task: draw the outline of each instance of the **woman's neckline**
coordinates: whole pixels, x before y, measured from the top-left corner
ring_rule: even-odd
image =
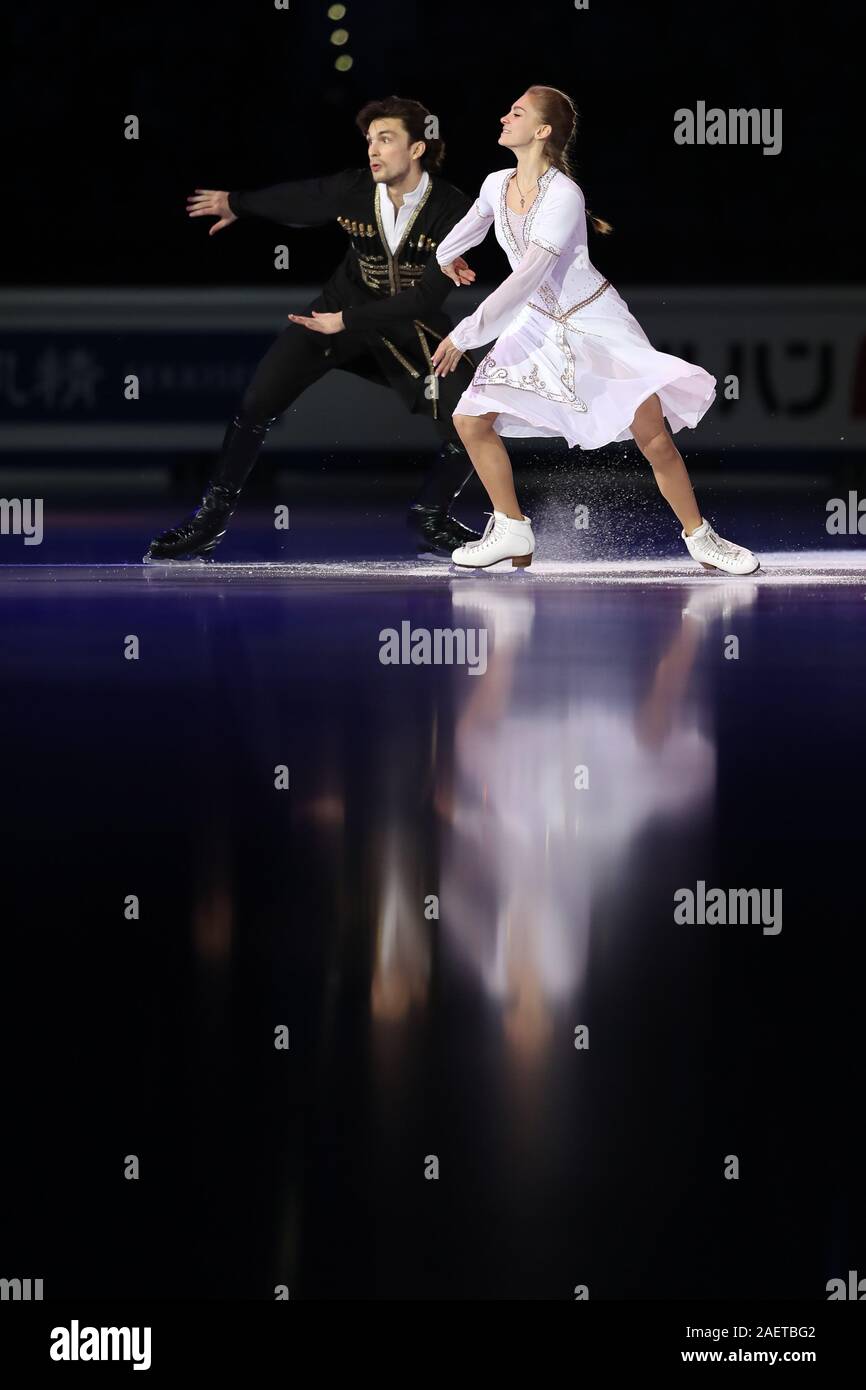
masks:
[[[516,217],[526,217],[531,210],[541,193],[543,183],[551,172],[556,167],[551,163],[537,181],[537,187],[535,195],[529,207],[518,213],[508,205],[507,198],[508,187],[513,179],[516,181],[517,169],[511,171],[505,183],[505,206],[507,211],[512,215]]]

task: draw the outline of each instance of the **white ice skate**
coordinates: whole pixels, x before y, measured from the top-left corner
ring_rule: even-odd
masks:
[[[698,529],[688,536],[683,528],[681,534],[692,557],[707,569],[716,569],[730,574],[743,575],[751,574],[759,569],[760,563],[757,557],[747,549],[718,536],[707,520],[702,518],[702,522]]]
[[[509,518],[504,513],[494,510],[480,539],[461,546],[452,552],[451,561],[458,566],[468,568],[484,568],[510,558],[513,566],[528,567],[531,563],[534,547],[534,538],[530,520],[527,516],[520,520]]]

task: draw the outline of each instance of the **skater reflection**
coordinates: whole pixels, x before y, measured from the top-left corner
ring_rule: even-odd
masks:
[[[453,774],[441,776],[436,795],[437,811],[447,826],[443,837],[440,887],[442,939],[498,1009],[513,1062],[529,1067],[546,1053],[560,1008],[574,999],[586,978],[593,908],[628,888],[630,858],[637,838],[653,821],[668,820],[673,829],[710,811],[716,776],[715,746],[687,701],[689,678],[713,617],[755,601],[756,586],[734,581],[691,594],[680,624],[655,665],[648,687],[636,705],[609,685],[605,694],[545,692],[537,677],[539,659],[527,653],[535,616],[533,595],[466,579],[455,583],[454,604],[462,622],[488,625],[492,650],[486,677],[468,688],[455,725]],[[524,682],[531,666],[536,678]]]
[[[711,809],[716,770],[715,744],[700,725],[696,700],[689,700],[690,677],[713,621],[754,602],[758,588],[742,579],[689,589],[680,622],[657,661],[637,702],[607,679],[604,694],[543,688],[536,675],[544,666],[544,634],[534,634],[537,604],[532,590],[465,579],[452,585],[452,626],[486,627],[489,638],[488,668],[482,680],[454,685],[462,696],[450,742],[432,702],[414,728],[414,756],[395,760],[380,792],[380,830],[367,846],[374,925],[371,1013],[379,1025],[402,1024],[428,1004],[437,940],[460,971],[478,979],[500,1017],[512,1059],[528,1066],[544,1057],[560,1009],[573,1002],[586,978],[592,914],[602,897],[628,891],[630,858],[637,838],[655,821],[668,821],[673,832]],[[406,775],[420,794],[419,818],[406,819]],[[422,762],[433,770],[430,792],[437,825],[428,825]],[[580,767],[586,768],[587,786],[578,787]]]
[[[371,991],[371,1013],[380,1022],[397,1022],[406,1018],[412,1008],[426,1004],[429,990],[434,919],[422,911],[425,897],[411,853],[411,837],[405,824],[392,819],[386,828],[379,899],[376,912],[374,970]]]

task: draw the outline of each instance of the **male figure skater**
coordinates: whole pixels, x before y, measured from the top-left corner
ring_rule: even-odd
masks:
[[[431,115],[419,102],[393,97],[365,104],[355,121],[367,141],[368,167],[246,192],[199,190],[187,200],[190,217],[217,216],[211,235],[243,216],[256,216],[294,227],[323,225],[335,219],[350,239],[346,255],[305,315],[289,315],[290,323],[263,357],[225,434],[217,465],[197,511],[152,541],[144,560],[188,559],[210,553],[221,540],[271,425],[306,388],[335,367],[395,389],[411,413],[429,413],[443,442],[437,461],[408,515],[420,551],[444,556],[478,536],[451,516],[452,505],[474,470],[452,422],[453,407],[473,376],[474,363],[464,356],[455,372],[439,380],[433,372],[431,353],[453,326],[440,308],[453,283],[438,267],[435,248],[470,207],[471,199],[436,174],[444,156],[444,142],[424,135]],[[462,260],[456,268],[463,285],[474,281],[474,274]]]

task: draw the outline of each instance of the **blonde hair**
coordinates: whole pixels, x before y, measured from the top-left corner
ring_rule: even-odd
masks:
[[[576,136],[578,121],[578,112],[571,98],[559,89],[541,85],[533,85],[527,88],[527,93],[532,97],[543,123],[551,125],[551,133],[544,143],[544,153],[550,163],[574,181],[574,171],[570,156],[570,149]],[[596,232],[608,235],[614,229],[610,223],[595,216],[587,208],[587,217]]]

